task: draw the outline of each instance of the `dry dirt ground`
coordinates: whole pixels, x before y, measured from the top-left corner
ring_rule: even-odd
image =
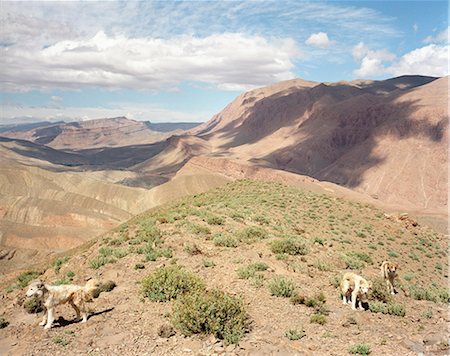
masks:
[[[388,215],[375,207],[321,194],[302,191],[276,183],[248,181],[234,182],[210,192],[183,199],[179,202],[153,210],[132,220],[81,249],[67,253],[68,260],[61,259],[59,273],[51,265],[40,277],[48,282],[67,282],[68,275],[73,276],[73,283],[82,284],[90,277],[116,281],[117,287],[108,293],[103,293],[90,305],[91,313],[87,323],[74,322],[75,313],[68,306],[58,307],[55,326],[48,332],[38,325],[42,315],[29,314],[16,302],[24,295],[25,289],[2,290],[0,315],[11,324],[0,330],[0,355],[214,355],[347,355],[351,346],[364,343],[370,345],[372,355],[448,354],[448,321],[447,305],[443,299],[434,301],[412,299],[411,286],[420,286],[432,294],[446,289],[448,279],[447,238],[416,222],[411,217]],[[142,297],[140,281],[159,267],[177,264],[194,273],[204,280],[208,288],[217,288],[243,299],[251,322],[250,330],[237,345],[227,345],[210,335],[184,336],[177,330],[175,335],[167,338],[158,336],[159,327],[170,324],[173,302],[153,302]],[[379,276],[379,266],[384,259],[400,263],[400,285],[393,300],[406,308],[406,316],[351,310],[350,305],[342,305],[335,280],[349,269],[344,256],[353,251],[369,257],[354,261],[353,270],[374,281]],[[326,298],[326,324],[311,323],[310,318],[315,310],[304,305],[293,305],[288,298],[273,296],[267,287],[274,276],[282,276],[294,282],[297,292],[310,297],[322,291]],[[309,250],[303,255],[278,254],[271,250],[271,241],[283,239],[299,239],[307,244]],[[255,262],[264,262],[270,268],[249,279],[240,279],[237,270]],[[303,330],[304,336],[298,340],[291,340],[285,336],[289,329]],[[262,235],[244,235],[243,231],[263,231]],[[156,250],[168,257],[155,255]],[[146,268],[136,269],[140,262]]]

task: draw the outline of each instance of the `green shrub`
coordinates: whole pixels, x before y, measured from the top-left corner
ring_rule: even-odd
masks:
[[[305,304],[306,298],[303,294],[295,293],[290,297],[290,300],[291,304],[296,305],[301,304]]]
[[[93,269],[97,269],[101,267],[106,264],[114,262],[114,261],[112,258],[101,255],[94,259],[90,261],[89,266]]]
[[[334,275],[329,278],[329,283],[336,288],[338,288],[340,285],[342,278],[342,276],[340,275]]]
[[[285,238],[272,241],[270,244],[271,251],[276,254],[302,255],[308,254],[310,250],[308,241],[304,239],[296,237],[289,237]]]
[[[74,276],[75,276],[75,272],[71,271],[68,271],[66,274],[66,275],[69,279],[73,280]]]
[[[214,234],[213,241],[216,246],[227,247],[237,247],[238,245],[238,240],[234,237],[227,234],[224,234],[220,233],[215,235]]]
[[[366,254],[367,253],[350,251],[348,252],[341,254],[341,258],[346,265],[346,268],[355,269],[360,269],[366,266],[366,263],[372,263],[371,257]]]
[[[256,263],[249,264],[247,267],[243,267],[238,269],[237,271],[239,278],[244,279],[248,279],[252,277],[254,277],[257,272],[264,271],[268,269],[268,265],[264,263],[260,262],[256,262]]]
[[[389,257],[398,257],[398,253],[394,251],[389,251],[388,254]]]
[[[173,306],[173,313],[171,319],[174,327],[180,330],[183,334],[188,335],[199,333],[211,334],[220,339],[224,340],[226,344],[237,344],[248,329],[247,315],[242,300],[239,298],[231,296],[219,290],[211,291],[199,291],[182,295],[175,302]]]
[[[322,325],[324,325],[326,322],[326,316],[324,314],[320,313],[314,313],[310,318],[310,323],[316,323]]]
[[[318,244],[323,246],[325,243],[326,239],[318,237],[314,237],[312,240],[313,245],[314,244]]]
[[[100,247],[98,251],[100,255],[105,257],[112,256],[113,252],[113,248],[109,247],[108,247],[102,246],[104,247]]]
[[[0,329],[6,328],[9,324],[9,323],[4,317],[0,317]]]
[[[256,274],[256,275],[250,278],[250,285],[255,288],[261,288],[264,284],[265,279],[263,275],[260,274]]]
[[[189,226],[189,229],[192,233],[202,235],[210,235],[211,233],[211,231],[209,227],[197,224],[193,224]]]
[[[427,309],[427,310],[423,312],[422,316],[428,319],[431,319],[433,317],[433,313],[432,309]]]
[[[202,262],[204,267],[206,268],[210,268],[215,266],[216,265],[213,260],[203,260]]]
[[[349,353],[353,354],[368,355],[371,353],[371,349],[370,345],[366,344],[356,344],[349,349]]]
[[[43,309],[42,301],[36,298],[29,298],[24,301],[23,306],[26,311],[31,314],[38,313],[42,311]]]
[[[71,342],[67,340],[62,336],[54,336],[52,340],[55,344],[63,346],[66,346]]]
[[[224,218],[223,218],[219,216],[211,216],[207,218],[207,223],[210,225],[223,225],[225,222]]]
[[[326,261],[320,260],[316,260],[313,264],[314,267],[321,271],[331,271],[333,268],[333,266],[329,263]]]
[[[19,275],[16,279],[18,288],[23,288],[27,287],[30,282],[35,279],[41,274],[35,271],[28,271]]]
[[[411,298],[418,300],[425,300],[432,301],[436,303],[440,302],[449,303],[449,292],[448,288],[443,287],[445,288],[429,287],[427,288],[412,284],[409,287],[409,291]]]
[[[368,297],[369,300],[380,301],[386,303],[391,301],[392,297],[390,293],[384,280],[380,278],[375,278],[372,282],[372,286],[369,290]]]
[[[284,277],[277,276],[270,281],[268,287],[272,295],[280,297],[288,297],[288,298],[293,296],[296,288],[295,283],[291,280]]]
[[[53,266],[55,273],[59,273],[61,266],[69,260],[69,257],[67,256],[59,258],[58,258],[53,262]]]
[[[191,256],[202,254],[202,252],[200,248],[195,243],[193,244],[186,244],[183,249],[184,251],[185,252]]]
[[[404,305],[403,304],[395,303],[392,302],[387,304],[387,313],[390,315],[392,315],[404,317],[406,314],[406,309]]]
[[[120,259],[128,255],[128,250],[124,249],[114,249],[112,253],[112,254],[115,258]]]
[[[53,285],[65,285],[70,284],[71,280],[65,277],[63,278],[61,278],[53,282]]]
[[[116,286],[116,284],[114,281],[110,280],[103,282],[99,284],[98,291],[100,293],[105,292],[109,292],[113,290]]]
[[[239,241],[249,244],[266,238],[268,237],[268,233],[267,232],[264,228],[257,226],[251,226],[245,228],[237,233],[237,237]]]
[[[403,275],[402,278],[406,280],[406,281],[410,281],[415,278],[415,274],[411,273],[407,273]]]
[[[141,291],[143,295],[153,301],[170,301],[171,299],[175,299],[182,294],[200,289],[204,289],[204,284],[202,280],[194,274],[176,265],[170,265],[172,266],[162,267],[150,274],[142,280],[142,287]]]
[[[378,301],[373,301],[369,303],[369,310],[374,313],[380,313],[387,314],[387,308],[385,303]]]
[[[306,336],[306,334],[304,330],[294,329],[289,329],[285,332],[285,336],[290,340],[295,341],[293,340],[298,340]]]

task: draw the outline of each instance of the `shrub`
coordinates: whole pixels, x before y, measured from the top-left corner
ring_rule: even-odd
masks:
[[[249,264],[247,267],[243,267],[238,269],[237,271],[239,278],[244,279],[248,279],[255,276],[256,273],[260,271],[264,271],[268,269],[268,265],[264,263],[260,262],[256,262],[256,263]]]
[[[41,312],[43,309],[42,301],[36,298],[27,298],[23,304],[24,309],[29,313],[32,314]]]
[[[52,341],[56,344],[63,346],[66,346],[71,342],[67,340],[62,336],[56,336],[54,337],[53,337]]]
[[[321,292],[312,297],[306,298],[305,303],[306,306],[311,307],[318,309],[320,309],[326,301],[326,298],[323,292]]]
[[[367,263],[371,263],[372,261],[370,257],[366,254],[367,253],[350,251],[345,253],[341,255],[341,258],[346,265],[346,268],[355,269],[359,269],[363,268],[366,264]]]
[[[211,268],[215,266],[216,265],[213,260],[203,260],[203,262],[202,262],[204,267],[207,268]]]
[[[331,271],[333,268],[333,266],[329,263],[325,261],[321,260],[318,260],[314,262],[313,266],[317,268],[318,270],[323,271]]]
[[[206,235],[210,235],[211,233],[211,231],[209,227],[197,224],[193,224],[189,226],[189,230],[193,233],[195,234]]]
[[[294,283],[292,280],[282,277],[275,277],[270,281],[268,286],[270,291],[272,295],[280,297],[292,297],[294,294],[295,288],[296,288]]]
[[[67,277],[72,280],[74,278],[75,274],[76,273],[72,271],[68,271],[66,274]]]
[[[200,248],[195,243],[193,244],[187,244],[185,245],[183,250],[188,254],[192,256],[202,254],[202,252]]]
[[[207,223],[211,225],[223,225],[225,222],[224,218],[223,218],[219,216],[211,216],[207,218]]]
[[[247,315],[242,300],[239,298],[231,296],[219,290],[211,291],[199,291],[182,295],[175,302],[173,306],[172,323],[178,329],[185,335],[191,335],[197,333],[202,333],[211,334],[220,339],[224,340],[226,344],[237,344],[248,329]]]
[[[431,319],[433,317],[433,313],[432,309],[427,309],[427,310],[423,312],[422,316],[428,319]]]
[[[306,334],[304,331],[304,330],[293,329],[289,329],[285,332],[285,336],[290,340],[295,341],[293,340],[298,340],[307,335]]]
[[[349,353],[353,354],[368,355],[371,353],[371,349],[370,345],[366,344],[356,344],[349,349]]]
[[[37,277],[41,274],[35,271],[28,271],[19,275],[16,279],[18,283],[17,282],[17,287],[20,288],[24,288],[28,286],[28,285],[32,280],[37,278]]]
[[[407,281],[411,281],[414,277],[415,279],[415,274],[411,273],[407,273],[405,274],[401,277]]]
[[[340,275],[334,275],[329,278],[329,283],[336,288],[338,288],[340,285],[341,279],[342,281],[342,276]]]
[[[392,300],[392,297],[388,289],[384,280],[380,278],[377,278],[372,281],[372,286],[369,290],[368,297],[369,300],[380,301],[386,303]]]
[[[326,322],[326,316],[324,314],[320,313],[314,313],[310,318],[310,323],[316,323],[322,325],[324,325]]]
[[[237,237],[239,241],[249,244],[266,238],[268,237],[268,233],[267,232],[264,228],[257,226],[251,226],[245,228],[237,233]]]
[[[409,285],[409,290],[411,298],[418,300],[425,300],[432,301],[436,303],[440,302],[449,303],[449,289],[445,288],[430,287],[426,288],[413,284]]]
[[[296,305],[301,304],[305,304],[306,298],[304,295],[297,293],[296,293],[292,295],[290,299],[291,304]]]
[[[385,303],[378,301],[374,301],[369,303],[369,310],[374,313],[381,313],[386,314],[387,312],[387,308]]]
[[[398,257],[398,253],[394,251],[389,251],[388,254],[389,257]]]
[[[100,293],[105,292],[109,292],[113,290],[116,286],[116,284],[114,281],[110,280],[108,280],[108,281],[100,283],[99,287],[98,288],[98,292]]]
[[[128,251],[125,249],[114,249],[112,253],[112,254],[115,258],[120,259],[128,255]]]
[[[153,301],[170,301],[171,299],[175,299],[182,294],[204,288],[204,284],[202,280],[194,274],[185,270],[177,265],[170,265],[172,266],[162,267],[150,274],[142,280],[142,287],[141,291],[143,295]]]
[[[5,318],[1,317],[0,318],[0,329],[6,328],[9,324],[9,323]]]
[[[236,247],[238,246],[238,242],[237,239],[232,236],[220,233],[215,235],[214,234],[213,241],[216,246],[227,247]]]
[[[280,239],[272,241],[270,244],[271,251],[276,254],[283,254],[283,253],[291,255],[305,255],[309,253],[309,245],[307,241],[301,238],[293,237],[288,237],[286,238]]]
[[[101,256],[106,256],[104,257],[111,256],[112,256],[113,252],[113,249],[110,247],[106,247],[104,246],[100,248],[99,249],[98,251]]]
[[[114,260],[109,257],[103,256],[98,256],[98,257],[90,261],[89,266],[93,269],[97,269],[106,264],[109,263],[113,262]]]
[[[404,305],[403,304],[395,303],[388,303],[387,306],[387,313],[391,315],[399,316],[404,317],[406,314],[406,310]]]
[[[59,273],[61,266],[69,260],[69,257],[67,256],[59,258],[58,258],[53,262],[53,266],[55,273]]]
[[[261,288],[264,284],[265,279],[263,275],[259,274],[254,275],[256,276],[251,277],[250,281],[250,285],[255,288]]]
[[[312,239],[312,243],[315,244],[317,243],[318,244],[323,246],[326,240],[326,239],[318,237],[315,237]]]

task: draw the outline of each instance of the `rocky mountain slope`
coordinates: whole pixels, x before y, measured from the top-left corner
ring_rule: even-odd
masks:
[[[447,324],[449,319],[446,307],[448,300],[448,242],[445,237],[418,223],[410,216],[388,214],[372,205],[272,182],[240,180],[208,192],[191,196],[146,212],[78,249],[67,252],[38,272],[46,282],[85,284],[86,278],[97,278],[104,282],[111,279],[118,285],[111,292],[102,294],[89,305],[91,312],[87,324],[74,321],[75,314],[69,306],[58,307],[55,326],[48,331],[37,325],[42,316],[28,313],[24,310],[23,296],[30,273],[21,275],[18,280],[2,280],[0,314],[6,326],[0,330],[0,354],[7,355],[137,354],[168,355],[346,355],[350,353],[385,355],[445,354],[449,352]],[[150,288],[162,288],[180,269],[186,272],[172,292],[198,278],[207,290],[217,289],[227,293],[225,299],[217,299],[215,306],[223,311],[221,325],[231,316],[246,315],[245,323],[236,322],[226,333],[214,336],[188,332],[208,324],[214,331],[214,309],[209,309],[209,319],[199,320],[206,307],[195,304],[196,299],[209,294],[200,285],[187,296],[175,294],[175,300],[156,302],[165,289],[155,294],[142,294]],[[366,311],[355,311],[342,303],[337,286],[343,273],[352,269],[374,283]],[[378,279],[380,262],[387,259],[400,264],[396,296],[386,294],[385,284]],[[192,312],[184,325],[180,312]],[[169,273],[167,279],[161,278],[161,271]]]
[[[210,143],[212,154],[297,173],[336,183],[375,197],[383,202],[399,204],[406,209],[419,209],[431,212],[446,212],[447,205],[448,77],[440,78],[406,76],[382,81],[364,81],[329,83],[317,83],[293,80],[251,91],[241,95],[208,122],[191,132]]]
[[[170,124],[153,124],[148,122],[132,120],[122,117],[117,118],[99,119],[85,121],[65,123],[50,123],[27,129],[23,127],[16,128],[12,127],[2,130],[1,135],[4,137],[26,140],[39,144],[43,144],[56,149],[73,150],[81,150],[90,148],[115,147],[145,144],[149,144],[164,140],[174,134],[181,133],[185,129],[189,129],[197,125],[192,123]]]

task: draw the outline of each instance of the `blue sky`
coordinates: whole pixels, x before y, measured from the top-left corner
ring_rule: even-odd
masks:
[[[382,79],[407,74],[443,76],[448,74],[448,1],[177,1],[87,2],[2,2],[0,38],[1,109],[0,123],[52,120],[81,120],[125,115],[130,118],[155,122],[180,121],[206,121],[243,91],[297,77],[318,82],[360,79]]]

